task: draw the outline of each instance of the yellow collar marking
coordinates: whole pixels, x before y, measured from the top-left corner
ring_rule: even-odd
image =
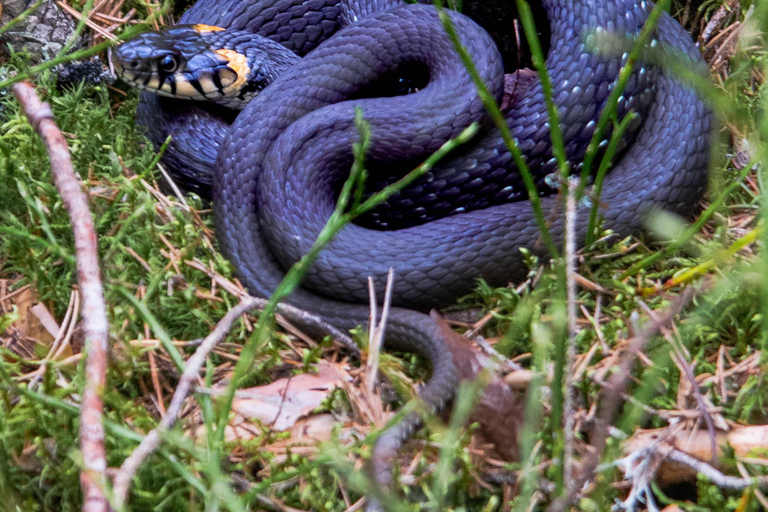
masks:
[[[200,33],[205,33],[209,32],[222,31],[226,29],[219,27],[210,25],[202,24],[196,24],[195,26],[194,24],[194,29]]]
[[[238,92],[244,85],[250,72],[250,68],[248,64],[246,56],[233,50],[223,49],[215,50],[215,52],[227,61],[227,66],[234,72],[233,74],[223,73],[219,75],[223,88],[222,92],[226,95]]]

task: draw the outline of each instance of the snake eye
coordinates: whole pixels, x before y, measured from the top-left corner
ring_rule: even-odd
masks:
[[[178,67],[178,62],[177,58],[173,55],[165,55],[161,60],[159,64],[160,70],[166,73],[172,73],[176,71]]]

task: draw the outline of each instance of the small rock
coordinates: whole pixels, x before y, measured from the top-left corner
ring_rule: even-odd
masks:
[[[81,83],[88,85],[111,85],[115,80],[115,76],[111,74],[98,57],[90,61],[73,61],[56,67],[57,79],[57,86],[60,90],[77,87]]]
[[[36,63],[53,58],[63,47],[74,32],[75,24],[72,18],[62,12],[53,0],[44,0],[38,8],[19,24],[13,27],[0,38],[0,60],[7,58],[9,54],[6,45],[10,44],[15,52],[27,51],[31,56],[31,60]],[[32,2],[25,0],[15,0],[5,4],[0,21],[0,25],[4,25],[28,7]],[[74,47],[79,47],[82,41],[77,41]]]

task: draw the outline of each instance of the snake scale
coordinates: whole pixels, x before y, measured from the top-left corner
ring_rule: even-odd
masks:
[[[307,252],[334,209],[339,188],[349,174],[353,143],[359,140],[353,117],[358,106],[371,127],[372,141],[366,162],[370,166],[372,187],[391,182],[473,122],[481,123],[481,133],[473,142],[358,224],[345,227],[315,261],[303,285],[287,302],[317,314],[332,325],[346,330],[368,322],[368,276],[383,292],[389,267],[395,268],[394,305],[386,330],[386,345],[424,355],[433,365],[433,375],[418,394],[433,411],[451,398],[457,382],[454,364],[434,321],[422,311],[445,305],[474,289],[478,277],[500,286],[526,272],[519,249],[524,247],[542,255],[533,211],[513,162],[431,5],[399,5],[393,0],[373,0],[358,10],[336,0],[257,0],[252,2],[200,0],[181,18],[181,23],[200,23],[248,31],[268,37],[304,58],[287,68],[238,115],[214,105],[198,104],[143,94],[137,116],[157,145],[170,133],[175,137],[165,159],[182,185],[206,195],[212,186],[217,236],[223,251],[252,295],[270,296],[287,269]],[[622,151],[605,180],[600,201],[604,227],[622,235],[637,231],[651,207],[688,215],[706,188],[712,114],[699,96],[660,67],[640,62],[619,101],[619,114],[639,114],[622,141]],[[551,35],[547,62],[569,162],[577,169],[626,56],[597,55],[587,39],[595,30],[631,36],[639,32],[654,5],[639,0],[542,0]],[[555,238],[562,236],[561,201],[546,180],[556,169],[541,83],[536,80],[518,89],[504,116],[541,190],[541,203]],[[500,21],[491,23],[502,56],[489,35],[468,17],[453,12],[450,17],[483,79],[498,102],[504,91],[504,62],[512,60]],[[373,477],[384,486],[391,484],[390,463],[403,441],[420,421],[414,413],[381,435],[372,454]],[[426,72],[427,83],[414,94],[369,98],[370,85],[408,66]],[[672,49],[698,67],[701,59],[688,34],[669,15],[662,14],[651,44]],[[465,2],[467,12],[481,18],[498,1]],[[580,240],[585,236],[589,205],[578,207],[577,230]],[[342,15],[358,19],[341,29]]]

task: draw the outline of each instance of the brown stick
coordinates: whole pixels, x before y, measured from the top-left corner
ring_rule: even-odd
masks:
[[[75,174],[65,138],[54,122],[52,110],[48,103],[42,102],[29,82],[21,82],[13,86],[12,91],[24,110],[31,125],[45,142],[51,163],[53,180],[63,200],[73,225],[79,289],[83,299],[82,320],[87,358],[85,370],[85,383],[82,397],[80,427],[80,446],[83,457],[83,470],[81,474],[81,486],[84,498],[82,512],[106,512],[111,509],[104,492],[106,481],[105,473],[106,465],[102,416],[102,394],[106,381],[106,362],[108,327],[99,267],[97,241],[87,199]]]
[[[248,297],[242,300],[240,304],[231,309],[204,340],[187,362],[186,366],[177,386],[167,411],[159,425],[146,436],[139,445],[124,462],[114,478],[114,496],[118,507],[122,509],[127,498],[130,482],[143,461],[159,446],[163,434],[174,425],[183,404],[208,355],[218,342],[228,334],[235,320],[248,311],[255,308],[263,308],[266,300]]]
[[[155,451],[162,441],[163,434],[173,427],[181,411],[183,404],[200,372],[209,354],[215,347],[230,331],[235,321],[242,315],[254,309],[263,309],[268,301],[260,298],[246,296],[219,321],[213,330],[200,344],[193,355],[188,359],[183,372],[167,410],[157,427],[148,433],[140,444],[123,463],[119,471],[115,474],[113,492],[116,505],[121,510],[125,505],[131,481],[137,470],[148,456]],[[277,311],[287,318],[297,321],[318,331],[337,337],[347,337],[341,331],[326,324],[318,317],[286,304],[279,304]],[[345,346],[357,354],[355,344],[350,340],[353,348]]]

